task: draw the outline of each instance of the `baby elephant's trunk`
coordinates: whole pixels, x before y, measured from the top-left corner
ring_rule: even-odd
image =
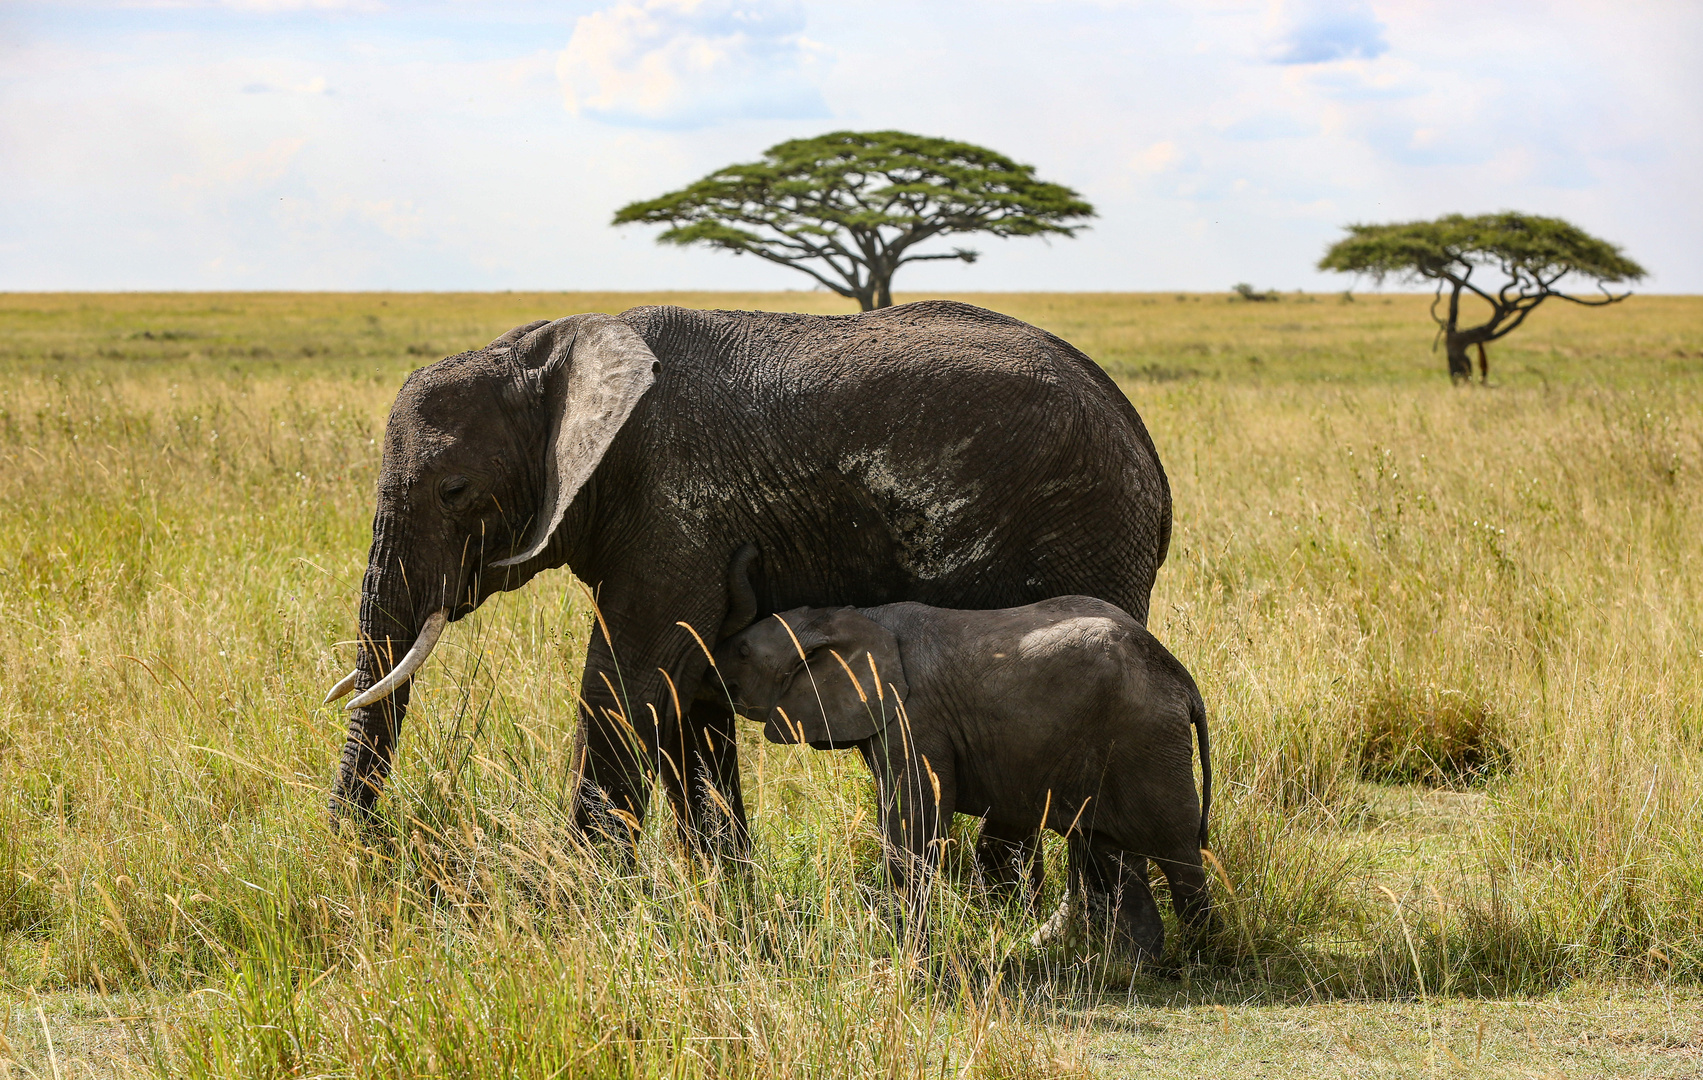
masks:
[[[1198,839],[1198,846],[1202,849],[1209,849],[1208,825],[1212,786],[1212,773],[1207,719],[1203,701],[1197,691],[1192,697],[1190,704],[1190,718],[1196,733],[1201,761],[1202,795]]]

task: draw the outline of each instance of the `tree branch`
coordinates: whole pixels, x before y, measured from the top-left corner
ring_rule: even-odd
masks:
[[[750,249],[750,253],[772,262],[783,265],[807,274],[841,296],[857,299],[856,284],[854,280],[852,289],[835,283],[812,268],[794,260],[772,254],[759,249]]]
[[[1524,308],[1519,310],[1511,322],[1499,331],[1491,333],[1485,340],[1490,341],[1498,340],[1519,327],[1531,311],[1535,310],[1538,303],[1534,303]]]
[[[1483,290],[1470,282],[1471,272],[1469,267],[1468,273],[1459,279],[1461,285],[1470,290],[1488,303],[1494,308],[1498,306],[1497,301]]]
[[[1575,304],[1583,306],[1604,306],[1625,300],[1633,294],[1630,290],[1618,295],[1612,294],[1603,283],[1599,282],[1598,287],[1603,295],[1598,299],[1588,299],[1576,297],[1560,291],[1553,291],[1551,295]]]
[[[967,249],[957,249],[949,253],[934,253],[906,256],[895,261],[895,267],[918,261],[949,260],[961,260],[972,264],[979,256],[979,252]]]

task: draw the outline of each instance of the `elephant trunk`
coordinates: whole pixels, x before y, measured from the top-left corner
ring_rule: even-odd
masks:
[[[425,660],[419,645],[428,653],[443,625],[443,612],[435,610],[427,619],[417,615],[386,517],[381,512],[362,590],[359,615],[359,650],[352,682],[347,677],[337,688],[361,691],[351,706],[348,729],[330,805],[334,827],[346,815],[365,823],[370,817],[391,764],[392,751],[409,702],[411,683],[398,660],[412,661],[415,668]]]
[[[429,657],[447,623],[448,609],[440,608],[427,617],[408,651],[382,679],[361,693],[347,707],[353,711],[381,701],[410,679]]]

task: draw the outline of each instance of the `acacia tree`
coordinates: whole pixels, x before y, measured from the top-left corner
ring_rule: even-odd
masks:
[[[1469,348],[1477,348],[1480,381],[1487,381],[1488,361],[1484,346],[1513,332],[1538,305],[1551,296],[1586,306],[1600,306],[1626,299],[1630,292],[1611,294],[1607,285],[1644,278],[1644,268],[1623,255],[1619,247],[1592,236],[1561,219],[1507,212],[1477,216],[1448,215],[1429,222],[1347,226],[1349,235],[1330,247],[1318,265],[1320,269],[1369,274],[1380,282],[1387,276],[1437,282],[1431,312],[1446,350],[1449,374],[1459,383],[1473,377]],[[1462,292],[1470,292],[1490,304],[1491,316],[1479,325],[1461,328],[1460,323]],[[1595,281],[1600,296],[1574,296],[1556,287],[1568,275]],[[1479,270],[1502,274],[1500,285],[1473,276]],[[1438,311],[1448,291],[1446,310]]]
[[[931,238],[978,232],[1003,237],[1055,234],[1071,237],[1095,211],[1070,188],[1036,179],[1033,168],[973,144],[890,131],[864,133],[840,132],[780,143],[764,152],[763,161],[727,166],[678,191],[621,208],[612,224],[667,224],[658,243],[699,244],[758,257],[799,270],[840,295],[857,300],[864,311],[892,305],[891,280],[896,269],[911,262],[942,260],[976,261],[979,252],[965,248],[928,253],[912,250]]]

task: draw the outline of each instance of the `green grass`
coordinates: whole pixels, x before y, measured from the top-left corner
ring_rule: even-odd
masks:
[[[144,1070],[207,1076],[893,1075],[1192,1074],[1265,1060],[1270,1075],[1357,1075],[1374,1068],[1511,1075],[1686,1075],[1703,1055],[1703,766],[1703,299],[1645,296],[1605,310],[1547,308],[1492,353],[1492,389],[1450,388],[1419,296],[1297,297],[1251,305],[1216,296],[998,295],[968,297],[1061,333],[1108,366],[1146,417],[1174,484],[1177,530],[1154,596],[1153,628],[1200,680],[1214,725],[1222,930],[1201,962],[1169,975],[1033,954],[1026,913],[987,904],[960,873],[938,904],[950,978],[910,978],[888,932],[866,781],[856,761],[745,740],[758,857],[748,876],[713,874],[680,859],[661,810],[632,869],[578,848],[564,823],[575,677],[586,645],[587,611],[567,574],[548,575],[457,626],[420,680],[387,807],[395,840],[372,850],[332,838],[323,811],[342,720],[317,700],[348,664],[383,416],[405,371],[534,318],[653,302],[844,312],[837,297],[802,294],[0,295],[0,993],[0,1057],[37,1076]]]

